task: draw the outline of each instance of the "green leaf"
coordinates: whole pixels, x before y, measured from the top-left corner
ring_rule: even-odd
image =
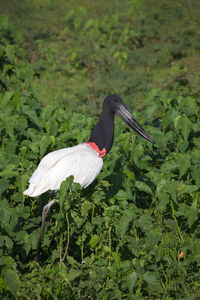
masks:
[[[116,196],[116,200],[117,199],[121,201],[130,199],[130,195],[126,192],[128,191],[120,190],[119,190]]]
[[[190,120],[186,117],[183,117],[179,115],[175,118],[174,123],[174,124],[176,131],[181,132],[184,139],[186,142],[188,139],[188,138],[191,128],[192,124]]]
[[[15,140],[14,129],[15,126],[12,119],[10,117],[10,120],[9,118],[5,124],[5,129],[7,133],[11,138],[13,140]]]
[[[133,205],[129,207],[129,209],[124,212],[123,216],[119,219],[118,223],[115,227],[115,229],[116,233],[119,238],[123,238],[126,233],[128,229],[128,227],[131,221],[134,219],[135,215],[135,210],[136,210],[134,205]]]
[[[126,275],[125,280],[127,284],[129,291],[132,295],[133,291],[133,290],[137,283],[138,277],[137,273],[135,271],[131,272],[127,277]]]
[[[10,103],[12,97],[14,93],[12,92],[14,91],[6,91],[3,96],[0,102],[0,106],[2,111],[6,110],[7,107]]]
[[[16,271],[9,269],[4,271],[4,279],[7,286],[10,290],[15,298],[16,294],[17,296],[17,292],[20,286],[20,282],[18,274]]]
[[[1,179],[0,180],[0,196],[9,186],[9,185],[8,181],[4,178],[3,178]]]
[[[59,199],[61,202],[65,202],[67,193],[67,190],[68,192],[73,183],[74,178],[73,176],[69,176],[66,180],[62,182],[58,193],[59,195]]]
[[[7,200],[5,199],[4,198],[1,202],[2,215],[1,218],[2,221],[4,226],[8,226],[9,225],[11,214],[12,216],[11,208]]]
[[[161,166],[161,172],[172,173],[176,170],[178,169],[178,165],[176,160],[173,158],[167,158],[167,159]]]
[[[90,243],[91,248],[93,248],[94,249],[97,245],[99,241],[99,236],[95,234],[95,235],[92,236],[89,243]]]
[[[81,208],[81,215],[84,216],[88,216],[88,214],[92,206],[92,204],[87,200],[85,200],[82,205]]]
[[[12,239],[7,236],[4,237],[4,242],[7,249],[11,250],[13,246],[13,241],[11,240]]]
[[[181,130],[184,140],[187,141],[188,139],[188,138],[191,128],[192,123],[191,122],[188,118],[183,118],[181,124]]]
[[[135,180],[135,176],[134,173],[127,169],[125,170],[124,171],[124,172],[128,178],[134,181]]]
[[[178,186],[178,192],[179,196],[183,195],[184,194],[191,194],[197,191],[198,189],[199,188],[195,185],[191,185],[182,183]]]
[[[137,181],[136,180],[135,185],[139,191],[140,191],[153,195],[153,193],[151,189],[148,185],[141,181]]]
[[[177,215],[182,215],[187,218],[188,226],[191,227],[195,222],[196,221],[198,220],[198,209],[189,206],[184,203],[181,203],[179,206],[179,210],[177,211]]]
[[[192,177],[195,182],[195,183],[199,188],[200,186],[200,165],[196,165],[192,167],[192,171],[191,174],[192,172]]]
[[[166,190],[167,192],[171,197],[173,201],[177,202],[177,196],[178,182],[174,180],[171,180],[167,182],[166,186]]]
[[[9,178],[14,176],[17,175],[17,171],[14,171],[14,170],[16,167],[16,165],[12,164],[8,164],[5,169],[1,172],[0,171],[0,176],[3,177]]]
[[[169,204],[170,199],[169,195],[166,191],[165,189],[164,191],[160,191],[157,195],[158,199],[159,199],[159,203],[156,206],[156,211],[159,211],[164,212],[166,209],[168,202]]]
[[[147,272],[143,274],[143,278],[147,283],[148,285],[147,290],[152,291],[159,291],[161,292],[163,290],[159,280],[158,279],[158,274],[154,272],[147,271]]]
[[[175,156],[179,166],[179,173],[180,177],[182,177],[190,167],[191,165],[191,156],[186,154],[177,153],[176,156]]]
[[[70,272],[69,272],[65,270],[60,270],[59,273],[60,277],[62,277],[62,279],[63,279],[68,283],[72,281],[81,275],[81,271],[76,271],[78,270],[71,269]]]
[[[143,214],[138,220],[137,222],[140,227],[143,231],[148,232],[153,229],[153,218],[149,215],[147,215]]]
[[[183,153],[186,152],[187,149],[189,145],[189,142],[187,141],[182,140],[184,139],[180,139],[179,141],[178,139],[177,146],[178,150]]]
[[[46,136],[42,136],[42,137],[39,144],[40,150],[40,156],[41,156],[43,157],[47,149],[51,143],[51,141],[50,137],[45,135]]]
[[[24,105],[23,107],[23,111],[25,115],[26,115],[39,127],[40,127],[40,123],[37,116],[36,112],[31,108],[27,105]]]

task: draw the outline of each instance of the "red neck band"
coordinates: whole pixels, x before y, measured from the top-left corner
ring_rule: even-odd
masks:
[[[98,153],[101,158],[105,156],[106,156],[106,149],[104,148],[101,150],[99,150],[98,145],[97,147],[96,143],[92,142],[86,142],[86,144],[87,144],[91,147]]]

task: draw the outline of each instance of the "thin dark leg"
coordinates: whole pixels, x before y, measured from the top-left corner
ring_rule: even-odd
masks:
[[[34,259],[34,260],[38,261],[39,259],[40,252],[43,239],[45,228],[45,223],[46,217],[50,208],[56,203],[56,200],[53,200],[48,203],[48,204],[43,207],[42,216],[42,220],[41,224],[39,240],[38,239],[37,253]]]

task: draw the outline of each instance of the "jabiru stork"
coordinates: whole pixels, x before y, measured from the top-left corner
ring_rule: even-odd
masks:
[[[23,194],[33,197],[39,196],[49,190],[55,191],[60,189],[61,184],[67,177],[72,176],[74,177],[73,182],[78,183],[85,188],[93,182],[101,170],[103,165],[103,158],[108,154],[112,147],[114,138],[114,119],[115,115],[119,115],[127,124],[141,136],[153,144],[154,142],[152,138],[140,125],[132,115],[120,97],[116,95],[109,95],[104,99],[102,112],[99,120],[97,124],[94,128],[88,141],[75,146],[58,150],[51,152],[42,158],[37,168],[29,179],[30,184],[27,190],[25,190]],[[40,248],[43,237],[46,216],[50,207],[56,202],[53,200],[43,207],[41,230],[38,248]]]

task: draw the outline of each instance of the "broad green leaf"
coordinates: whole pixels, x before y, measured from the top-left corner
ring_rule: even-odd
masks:
[[[157,195],[158,199],[159,199],[159,203],[156,206],[156,211],[160,211],[163,212],[165,211],[167,206],[170,201],[170,197],[168,193],[167,194],[166,190],[162,190],[164,191],[160,191]]]
[[[27,105],[24,105],[23,107],[23,111],[25,115],[26,115],[39,127],[40,127],[40,123],[36,113],[34,110]]]
[[[183,153],[186,152],[187,149],[189,145],[189,142],[187,141],[182,140],[184,139],[180,139],[179,141],[178,139],[177,146],[178,150]]]
[[[126,275],[125,280],[127,284],[129,291],[132,295],[133,291],[133,290],[136,285],[138,278],[138,274],[134,271],[132,272],[127,276]]]
[[[68,283],[72,281],[76,278],[80,276],[81,274],[81,272],[73,269],[71,270],[69,271],[71,272],[68,272],[64,270],[60,270],[59,273],[60,277],[62,277],[62,279],[63,279]]]
[[[136,180],[135,185],[139,191],[140,191],[153,195],[153,193],[151,189],[148,185],[141,181],[137,181]]]
[[[13,95],[13,91],[6,91],[3,96],[0,102],[0,104],[1,110],[5,112],[5,110],[8,108],[6,107],[10,105],[11,108],[13,106],[9,104],[11,103],[10,102]]]
[[[131,221],[134,219],[135,215],[135,208],[132,204],[132,206],[130,206],[128,210],[126,210],[122,216],[118,221],[118,224],[116,224],[115,229],[116,233],[119,238],[123,238],[126,233],[128,229],[128,227]]]
[[[5,125],[5,129],[7,133],[11,138],[13,140],[15,140],[14,129],[15,129],[15,125],[12,118],[9,118],[4,125]]]
[[[0,171],[0,176],[9,178],[10,177],[15,176],[13,175],[17,175],[17,171],[15,171],[13,170],[17,167],[13,164],[8,164],[5,169],[5,171],[4,169],[1,173]]]
[[[43,137],[42,135],[42,137],[39,144],[40,150],[40,156],[43,157],[45,153],[51,142],[51,140],[49,136],[44,135]]]
[[[159,181],[156,188],[156,194],[160,192],[160,190],[161,192],[164,186],[165,188],[166,182],[166,181],[167,180],[163,179]]]
[[[179,130],[180,126],[180,121],[182,117],[180,116],[182,115],[178,115],[175,119],[174,122],[174,126],[177,131]]]
[[[184,139],[186,142],[188,139],[188,138],[191,128],[192,124],[190,120],[190,119],[186,118],[188,117],[183,117],[179,115],[175,118],[174,123],[175,128],[179,133],[179,131],[181,132]]]
[[[135,180],[135,176],[134,173],[127,169],[123,172],[126,174],[128,178],[134,181]]]
[[[94,249],[97,245],[99,241],[99,236],[95,234],[95,235],[92,236],[89,243],[90,243],[91,248],[93,248]]]
[[[116,196],[117,199],[121,201],[130,199],[130,196],[128,192],[123,190],[119,190]]]
[[[11,238],[7,236],[4,237],[4,242],[7,249],[11,250],[13,246],[13,242]]]
[[[9,224],[10,218],[12,214],[11,210],[12,210],[7,200],[5,199],[4,198],[1,202],[2,214],[1,219],[3,223],[3,225],[8,226]]]
[[[183,118],[183,121],[181,123],[181,130],[184,140],[187,141],[188,139],[188,138],[191,128],[192,123],[191,122],[188,118]]]
[[[88,212],[90,211],[92,204],[87,200],[85,200],[82,205],[81,208],[81,215],[84,216],[88,216]]]
[[[69,255],[68,254],[67,259],[68,263],[73,266],[74,266],[78,265],[77,261],[71,256]]]
[[[199,188],[195,185],[191,185],[182,183],[178,186],[178,193],[180,196],[184,194],[191,194],[197,191],[198,189]]]
[[[177,202],[177,196],[178,182],[174,180],[170,180],[172,181],[168,181],[166,185],[166,191],[171,197],[173,201]]]
[[[170,158],[166,160],[161,166],[161,172],[173,173],[174,171],[178,169],[178,167],[179,167],[177,162],[174,158]]]
[[[0,180],[0,196],[9,186],[9,185],[8,181],[4,178],[3,178],[1,179]]]
[[[183,203],[182,202],[179,206],[179,210],[177,212],[177,216],[178,214],[182,215],[181,214],[187,218],[188,226],[191,227],[194,223],[194,222],[198,220],[198,209],[194,208],[195,207],[190,207],[190,206]]]
[[[58,194],[59,192],[59,199],[61,202],[65,202],[67,194],[67,193],[72,185],[73,184],[73,180],[74,178],[75,177],[71,176],[69,177],[64,181],[63,181],[61,185]]]
[[[200,186],[200,165],[194,165],[196,166],[192,166],[192,170],[191,174],[192,172],[192,177],[195,182],[195,183],[199,188]]]
[[[29,179],[29,176],[26,174],[22,174],[22,175],[18,177],[17,181],[17,185],[20,193],[22,194],[22,199],[23,197],[23,193],[26,188],[28,179]]]
[[[148,272],[144,273],[143,278],[147,283],[148,285],[147,290],[152,291],[162,291],[162,287],[159,279],[158,278],[158,274],[154,272],[146,271]]]
[[[5,282],[3,278],[1,276],[0,278],[0,289],[2,292],[4,288],[5,290]]]
[[[7,288],[9,288],[9,289],[13,295],[15,297],[17,294],[17,292],[20,286],[20,281],[17,271],[16,271],[9,269],[4,271],[4,278]]]
[[[176,159],[179,165],[179,171],[180,177],[182,177],[190,167],[191,165],[191,156],[186,154],[177,153],[176,155]]]
[[[144,214],[138,219],[137,223],[143,231],[148,232],[152,230],[154,226],[153,225],[153,220],[151,216],[149,215]]]

